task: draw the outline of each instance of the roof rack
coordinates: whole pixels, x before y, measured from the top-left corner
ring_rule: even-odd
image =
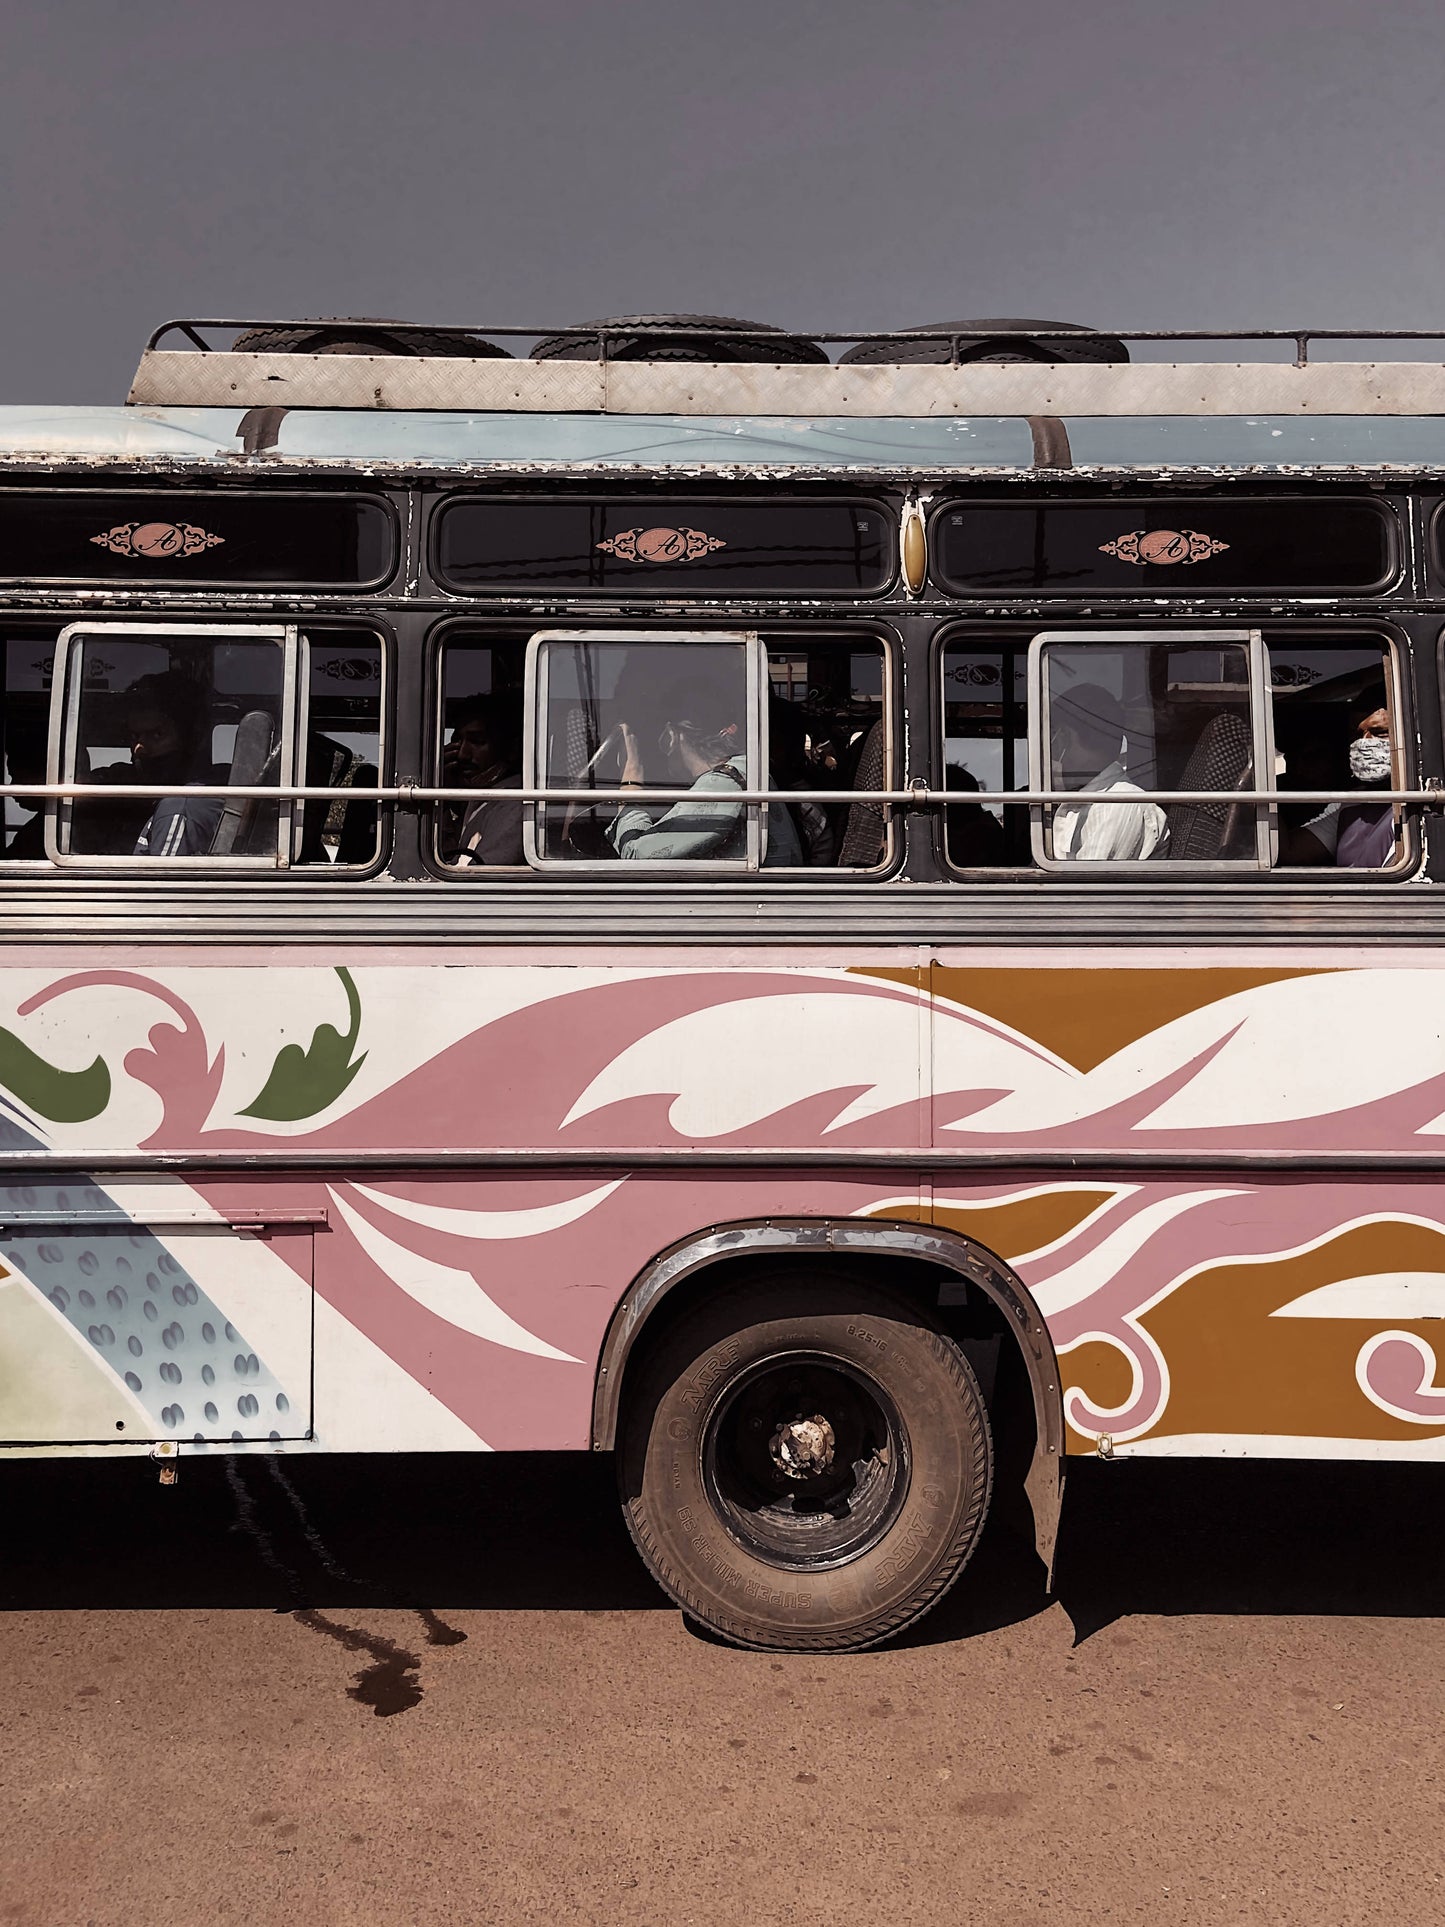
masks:
[[[531,346],[577,328],[516,328],[475,324],[427,325],[427,334],[442,338],[482,337],[518,344],[516,358],[411,355],[238,354],[217,339],[253,329],[285,330],[306,324],[259,318],[168,319],[150,336],[128,399],[131,405],[446,411],[839,417],[1060,416],[1445,415],[1445,330],[1262,329],[1236,330],[1029,328],[1028,339],[1076,347],[1088,338],[1135,344],[1183,344],[1293,347],[1293,359],[1136,359],[1129,362],[968,361],[963,346],[977,338],[977,324],[887,331],[788,330],[835,349],[951,343],[949,360],[798,365],[730,362],[652,362],[614,358],[610,350],[636,338],[636,327],[588,324],[600,347],[595,361],[526,359]],[[1310,352],[1326,344],[1398,344],[1441,343],[1434,360],[1358,359]],[[729,334],[764,344],[775,331],[737,326]],[[674,337],[716,335],[717,327],[671,326]]]

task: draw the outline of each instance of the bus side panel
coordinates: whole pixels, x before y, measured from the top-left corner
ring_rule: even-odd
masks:
[[[582,952],[577,963],[458,962],[452,953],[310,965],[280,957],[78,971],[39,963],[7,970],[0,1024],[18,1045],[0,1064],[16,1106],[3,1131],[18,1156],[45,1154],[76,1177],[12,1172],[12,1207],[34,1248],[10,1247],[11,1359],[38,1356],[34,1312],[69,1320],[45,1342],[116,1353],[135,1334],[105,1315],[73,1249],[71,1305],[58,1307],[42,1279],[41,1219],[78,1241],[83,1213],[115,1209],[146,1237],[191,1237],[192,1323],[237,1332],[269,1376],[249,1433],[191,1385],[215,1359],[178,1359],[158,1420],[175,1437],[326,1450],[584,1446],[599,1344],[623,1291],[659,1250],[721,1223],[785,1216],[936,1215],[1011,1261],[1040,1304],[1061,1355],[1072,1449],[1435,1455],[1445,1427],[1431,1329],[1445,1310],[1445,1217],[1439,1180],[1402,1162],[1439,1149],[1445,1089],[1440,969],[1420,953],[1264,951],[945,953],[923,973],[903,948],[866,967],[733,953],[670,967]],[[264,1423],[279,1391],[297,1413],[293,1335],[315,1279],[316,1401],[311,1428]],[[168,1178],[168,1199],[123,1203],[107,1154],[227,1163]],[[30,1437],[95,1445],[100,1417],[28,1418]],[[1374,1175],[1328,1163],[1366,1155],[1403,1161]],[[57,1410],[76,1395],[74,1359],[54,1377]],[[1191,1169],[1161,1169],[1159,1153],[1191,1158]]]
[[[1445,1187],[1438,1173],[1408,1171],[1408,1156],[1439,1152],[1445,1086],[1440,967],[1418,952],[1382,970],[1379,952],[1360,958],[1290,952],[1094,953],[1085,958],[957,952],[935,961],[935,1144],[959,1151],[1017,1149],[1020,1168],[993,1181],[939,1181],[934,1194],[935,1221],[974,1236],[1009,1261],[1038,1301],[1059,1354],[1070,1451],[1373,1457],[1445,1457],[1445,1404],[1437,1336],[1445,1309]],[[1009,1036],[1017,1073],[997,1075],[997,1100],[978,1107],[976,1033],[996,1063],[1001,1032]],[[1028,1170],[1029,1150],[1076,1150],[1083,1170]],[[1149,1153],[1186,1153],[1197,1169],[1149,1173]],[[1310,1169],[1308,1164],[1384,1156],[1379,1172]]]

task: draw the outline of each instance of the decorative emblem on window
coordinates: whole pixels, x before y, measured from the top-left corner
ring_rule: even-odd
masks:
[[[690,527],[631,528],[596,544],[597,549],[613,555],[620,560],[659,564],[692,562],[728,545],[724,540]]]
[[[379,679],[379,664],[374,660],[364,657],[345,657],[333,656],[320,660],[313,654],[313,666],[317,672],[333,680],[350,682],[375,681]]]
[[[224,543],[225,538],[208,532],[196,525],[155,521],[120,524],[90,538],[91,542],[121,556],[167,559],[198,554]]]
[[[1152,531],[1135,530],[1100,545],[1100,552],[1111,555],[1124,562],[1141,566],[1195,564],[1227,549],[1230,544],[1206,534],[1187,529],[1178,531],[1161,529]]]

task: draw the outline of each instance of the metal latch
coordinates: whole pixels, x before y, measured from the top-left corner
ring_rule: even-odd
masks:
[[[180,1449],[179,1442],[172,1440],[160,1440],[152,1444],[150,1457],[159,1463],[159,1483],[168,1486],[176,1484],[179,1453]]]

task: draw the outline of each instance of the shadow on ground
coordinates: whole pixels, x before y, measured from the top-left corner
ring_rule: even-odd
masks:
[[[669,1608],[638,1562],[620,1519],[610,1458],[580,1455],[183,1460],[178,1485],[164,1489],[146,1460],[0,1464],[0,1610],[180,1607],[627,1610]],[[1080,1462],[1070,1469],[1055,1588],[1081,1639],[1128,1613],[1437,1615],[1445,1602],[1445,1575],[1434,1517],[1443,1472],[1435,1467],[1204,1461],[1169,1464]],[[909,1645],[949,1642],[1028,1618],[1046,1605],[1042,1574],[1015,1511],[998,1514],[955,1593],[907,1636]]]

